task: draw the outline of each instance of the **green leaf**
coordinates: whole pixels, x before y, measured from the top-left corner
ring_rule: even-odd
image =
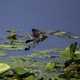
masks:
[[[55,63],[47,63],[46,68],[46,70],[53,71],[54,67],[55,67]]]
[[[11,68],[8,64],[4,63],[0,63],[0,74],[10,69]]]
[[[15,70],[17,74],[22,74],[26,72],[25,68],[20,67],[16,67]]]
[[[63,53],[60,54],[60,58],[65,59],[70,59],[71,58],[70,53],[70,48],[68,47],[64,49]]]
[[[5,56],[6,54],[6,52],[2,50],[0,50],[0,56]]]
[[[36,80],[34,76],[30,75],[32,76],[27,77],[25,80]]]
[[[32,56],[36,57],[34,56],[49,56],[49,55],[48,51],[36,51],[38,52],[34,52],[33,51]]]

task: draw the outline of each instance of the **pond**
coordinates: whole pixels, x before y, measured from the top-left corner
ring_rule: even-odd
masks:
[[[74,0],[65,0],[67,1],[59,0],[35,0],[36,1],[30,0],[13,0],[15,1],[10,0],[4,1],[6,0],[1,0],[0,3],[0,80],[80,80],[80,76],[79,78],[80,72],[80,26],[79,28],[80,24],[80,8],[79,10],[80,5],[80,1]],[[33,45],[32,43],[28,44],[26,44],[26,40],[30,39],[31,37],[27,37],[27,33],[31,34],[30,36],[32,36],[32,30],[33,28],[36,29],[40,30],[42,36],[43,32],[45,37],[46,34],[48,38],[45,38],[45,40],[42,41],[42,38],[39,40],[43,42],[41,42],[38,44]],[[12,34],[12,33],[9,32],[10,29],[14,33],[16,32],[18,39],[16,43],[15,41],[15,45],[13,44],[11,45],[10,43],[14,43],[9,41],[8,36]],[[36,42],[38,43],[39,42],[35,39]],[[75,44],[77,41],[77,45]],[[26,49],[31,48],[28,50]]]

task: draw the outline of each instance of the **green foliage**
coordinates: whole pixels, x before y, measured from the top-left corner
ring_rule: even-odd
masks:
[[[32,75],[26,78],[24,79],[27,80],[38,80],[33,76]]]
[[[22,74],[26,72],[26,69],[22,67],[21,67],[17,66],[19,67],[14,68],[17,74]]]
[[[6,51],[0,50],[0,56],[5,56],[6,55]]]
[[[48,52],[49,51],[36,51],[38,52],[34,52],[33,51],[32,56],[36,57],[40,57],[41,55],[41,57],[50,56]]]
[[[70,59],[71,57],[70,52],[70,48],[68,47],[66,48],[65,48],[63,53],[60,54],[60,58],[65,59]]]
[[[47,63],[45,67],[47,69],[45,70],[52,71],[53,71],[56,65],[54,64],[56,63]]]
[[[80,58],[80,50],[76,48],[78,47],[74,44],[76,43],[74,43],[72,44],[64,49],[65,50],[61,53],[60,58],[65,59],[76,59]]]
[[[74,54],[75,54],[77,58],[76,58],[77,60],[80,56],[80,51],[77,49],[76,48],[74,53],[73,51],[75,50],[71,48],[74,48],[69,46],[64,49],[58,49],[58,48],[47,50],[36,52],[36,51],[31,54],[33,55],[25,56],[11,57],[8,61],[0,63],[0,73],[3,74],[1,73],[5,74],[5,72],[11,69],[12,69],[17,73],[13,76],[15,77],[12,77],[9,79],[6,80],[21,80],[19,79],[24,80],[38,80],[42,77],[44,77],[44,80],[49,80],[49,78],[52,78],[52,80],[65,80],[65,76],[64,78],[59,78],[61,77],[57,76],[61,74],[59,70],[65,71],[64,70],[64,63],[63,65],[61,61],[66,60],[64,61],[69,60],[73,57],[74,59]],[[50,54],[48,53],[52,52],[52,51],[56,52],[55,51],[59,53],[60,57],[56,60],[57,59],[51,59]],[[36,57],[39,58],[46,57],[49,59],[46,61],[42,61],[35,59],[37,60],[33,59]],[[22,75],[26,73],[34,73],[35,75],[36,76],[30,75],[26,77],[23,76]],[[22,79],[21,76],[24,77]],[[77,80],[76,78],[75,80]],[[4,65],[1,65],[2,64]],[[13,79],[14,78],[16,79]]]
[[[0,63],[0,74],[10,69],[11,68],[8,64],[4,63]]]

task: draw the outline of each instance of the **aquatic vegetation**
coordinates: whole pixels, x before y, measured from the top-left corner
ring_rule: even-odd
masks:
[[[0,79],[5,80],[74,80],[72,79],[76,80],[80,79],[79,74],[80,76],[80,47],[78,47],[78,43],[77,45],[75,41],[74,43],[73,43],[68,46],[64,48],[56,48],[40,51],[33,51],[31,55],[22,56],[12,57],[11,57],[5,61],[0,62]],[[11,48],[10,44],[9,47],[7,44],[7,47],[5,45],[5,49],[6,48]],[[54,52],[55,52],[59,55],[57,57]],[[21,44],[17,44],[18,46],[22,47],[24,47],[19,45]],[[53,55],[49,54],[52,53],[53,53]],[[16,48],[15,46],[14,50]]]
[[[5,56],[6,55],[6,51],[0,50],[0,56]]]
[[[0,44],[0,49],[2,49],[6,50],[4,49],[9,50],[26,50],[24,51],[30,50],[30,49],[35,47],[35,46],[39,45],[39,43],[44,41],[48,38],[50,37],[48,36],[54,36],[61,37],[67,39],[71,39],[75,40],[76,39],[80,39],[80,36],[75,35],[69,32],[59,31],[61,30],[49,32],[39,30],[39,29],[32,28],[32,29],[31,33],[26,32],[28,33],[23,33],[26,35],[21,34],[23,35],[18,35],[16,31],[15,32],[13,28],[13,30],[8,30],[6,31],[10,34],[5,38],[9,41],[8,42],[7,44],[3,43],[5,44]]]
[[[56,65],[55,63],[47,63],[46,66],[46,70],[50,71],[54,69]]]
[[[4,72],[5,72],[10,69],[10,66],[8,64],[4,63],[0,63],[0,74]]]
[[[5,50],[23,50],[26,46],[24,44],[20,43],[16,43],[15,45],[5,44],[0,44],[0,49]]]
[[[74,42],[73,44],[72,44],[64,49],[63,53],[61,55],[62,58],[67,59],[75,59],[78,58],[76,59],[80,58],[80,49],[78,49],[77,44],[76,46]]]

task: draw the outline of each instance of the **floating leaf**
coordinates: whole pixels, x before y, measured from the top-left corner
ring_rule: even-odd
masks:
[[[2,50],[0,50],[0,56],[5,56],[6,54],[6,52]]]
[[[31,76],[28,77],[24,80],[38,80],[36,79],[35,78],[35,77],[31,75]]]
[[[55,63],[47,63],[46,68],[46,70],[53,71],[54,67],[55,67]]]
[[[26,46],[23,44],[17,44],[13,45],[7,44],[0,44],[0,49],[5,50],[23,50]]]
[[[35,56],[39,57],[40,56],[49,56],[49,52],[47,51],[35,51],[37,52],[33,52],[32,55],[32,56],[36,57]]]
[[[20,67],[16,67],[15,70],[17,74],[22,74],[26,72],[25,68]]]
[[[11,68],[8,64],[2,63],[0,63],[0,74],[10,69]]]

